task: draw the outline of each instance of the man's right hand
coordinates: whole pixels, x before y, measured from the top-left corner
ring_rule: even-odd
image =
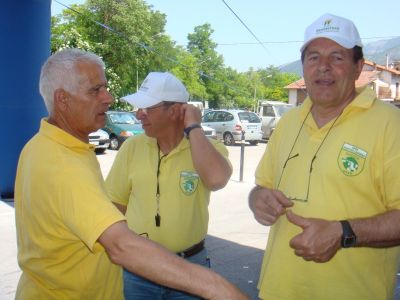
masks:
[[[293,202],[286,197],[281,191],[266,188],[256,185],[252,190],[249,195],[249,206],[253,213],[256,220],[261,224],[269,226],[274,224],[281,215],[285,214],[287,208],[293,206]]]

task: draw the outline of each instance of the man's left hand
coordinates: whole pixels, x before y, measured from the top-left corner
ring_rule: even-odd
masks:
[[[298,215],[289,210],[286,213],[288,220],[293,224],[302,228],[303,232],[291,239],[290,243],[290,247],[294,249],[296,255],[301,257],[307,261],[312,261],[320,263],[329,261],[341,247],[340,243],[342,234],[342,229],[340,222],[314,218],[305,218]]]

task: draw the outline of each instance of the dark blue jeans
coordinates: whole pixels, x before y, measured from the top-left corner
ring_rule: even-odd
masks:
[[[176,290],[163,286],[157,284],[134,274],[124,269],[123,275],[124,279],[124,290],[125,300],[190,300],[199,299],[201,298]],[[191,262],[210,268],[210,261],[208,257],[207,251],[208,250],[204,249],[197,254],[192,256],[185,259]]]

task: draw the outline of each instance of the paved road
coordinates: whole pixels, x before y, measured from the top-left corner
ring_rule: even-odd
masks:
[[[254,170],[265,149],[266,144],[262,143],[257,146],[245,145],[244,150],[243,178],[240,182],[240,165],[241,149],[240,145],[228,147],[234,171],[230,181],[225,188],[217,192],[212,193],[210,205],[210,213],[209,234],[206,241],[212,261],[212,267],[218,272],[233,282],[253,299],[258,299],[256,289],[261,261],[268,233],[268,228],[260,225],[255,221],[247,205],[247,196],[254,183]],[[20,273],[16,260],[16,250],[14,212],[12,203],[0,202],[0,240],[2,261],[0,263],[0,300],[9,300],[14,299],[15,290]],[[105,154],[97,156],[102,170],[103,176],[107,175],[117,152],[108,150]]]

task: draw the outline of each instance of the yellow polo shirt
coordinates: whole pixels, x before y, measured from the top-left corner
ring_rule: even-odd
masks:
[[[282,175],[279,189],[288,196],[302,199],[306,198],[308,182],[310,177],[308,202],[295,201],[292,211],[301,216],[335,220],[369,217],[386,212],[392,209],[400,209],[399,171],[400,167],[400,110],[375,98],[374,91],[365,87],[345,109],[329,132],[334,120],[319,129],[310,114],[300,131],[301,125],[311,108],[311,101],[307,98],[302,106],[289,111],[280,121],[256,170],[256,184],[270,188],[277,188],[279,179]],[[300,228],[288,222],[286,217],[282,216],[271,228],[259,282],[260,295],[262,299],[280,300],[341,299],[392,299],[395,284],[399,253],[399,247],[377,249],[365,247],[342,249],[327,263],[308,262],[297,256],[289,245],[289,240],[301,232]],[[292,147],[292,151],[283,174],[282,169]],[[310,172],[311,161],[317,153]],[[294,141],[299,133],[297,142]]]
[[[157,168],[159,160],[159,150],[155,139],[142,134],[128,139],[122,146],[117,155],[106,180],[106,184],[111,200],[117,203],[127,205],[126,215],[129,227],[138,234],[147,233],[150,239],[164,246],[173,252],[182,251],[203,240],[207,233],[209,216],[208,211],[210,192],[203,184],[193,165],[189,141],[184,137],[177,147],[166,156],[161,159],[159,177],[161,226],[157,227],[155,223],[155,217],[157,210],[156,196],[157,186]],[[219,152],[227,159],[228,153],[226,148],[220,141],[210,140]]]
[[[111,263],[103,247],[97,241],[100,235],[111,225],[125,218],[108,200],[98,162],[91,145],[84,143],[42,119],[40,130],[24,147],[19,160],[15,188],[15,206],[18,252],[18,261],[22,271],[16,294],[16,299],[90,299],[123,299],[122,290],[122,276],[120,267]]]

